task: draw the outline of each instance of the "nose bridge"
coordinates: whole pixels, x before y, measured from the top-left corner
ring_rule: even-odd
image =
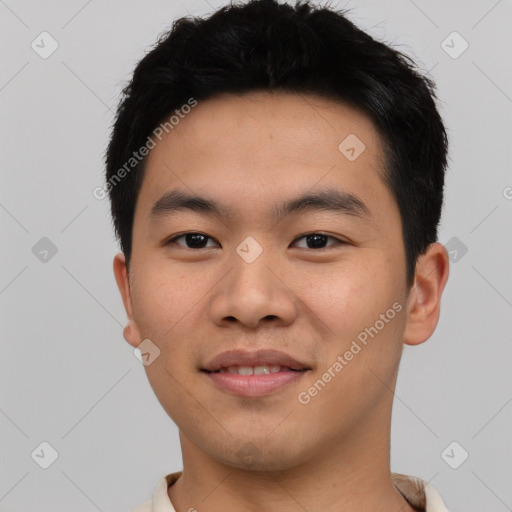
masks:
[[[235,319],[248,326],[255,327],[264,319],[271,319],[282,324],[286,324],[292,322],[295,315],[295,302],[291,292],[279,277],[278,256],[271,248],[265,248],[252,237],[247,238],[236,249],[229,259],[231,270],[227,275],[214,299],[211,312],[216,323],[220,323]]]
[[[232,293],[240,294],[240,299],[247,298],[255,301],[259,295],[260,300],[269,301],[274,292],[273,290],[276,286],[275,279],[270,269],[275,265],[275,254],[271,247],[261,245],[252,237],[247,237],[236,249],[235,253],[232,257],[233,271],[231,276],[233,289]]]

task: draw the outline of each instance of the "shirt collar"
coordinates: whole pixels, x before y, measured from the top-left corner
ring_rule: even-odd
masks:
[[[440,495],[434,487],[420,478],[397,473],[392,473],[392,479],[395,486],[409,504],[423,512],[449,512],[446,507]]]
[[[422,512],[449,512],[445,506],[443,501],[436,489],[430,484],[419,478],[397,473],[391,473],[393,482],[397,489],[411,506],[418,509]],[[147,502],[131,512],[176,512],[168,496],[168,488],[175,483],[183,472],[179,471],[167,475],[160,480],[153,496],[152,501]]]

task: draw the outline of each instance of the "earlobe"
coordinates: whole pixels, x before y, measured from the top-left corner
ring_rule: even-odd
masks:
[[[417,345],[429,339],[437,326],[440,314],[441,297],[449,275],[449,261],[448,254],[444,246],[437,241],[429,246],[426,252],[418,258],[416,265],[415,279],[409,295],[407,309],[407,317],[403,343],[410,345]]]
[[[133,319],[129,319],[127,324],[123,330],[123,335],[126,341],[135,348],[138,347],[141,342],[141,338],[140,333],[136,324]]]
[[[124,306],[128,319],[127,324],[123,331],[123,336],[128,343],[134,347],[137,347],[141,341],[140,333],[137,325],[133,317],[133,308],[129,278],[125,257],[123,253],[119,253],[114,257],[113,268],[115,277],[119,291],[120,291]]]

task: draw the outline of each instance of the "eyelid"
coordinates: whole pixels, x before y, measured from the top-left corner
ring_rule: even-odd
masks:
[[[328,250],[333,247],[335,247],[339,245],[348,244],[349,242],[337,236],[331,235],[322,231],[314,231],[306,233],[300,235],[293,240],[292,244],[303,238],[314,235],[322,235],[328,238],[334,239],[337,242],[326,247],[315,249],[303,248],[310,251],[319,252],[323,251]]]
[[[316,230],[318,231],[312,231],[304,233],[296,237],[294,241],[304,237],[315,235],[323,235],[327,237],[333,238],[343,242],[347,242],[347,241],[340,237],[336,235],[333,235],[327,232]]]

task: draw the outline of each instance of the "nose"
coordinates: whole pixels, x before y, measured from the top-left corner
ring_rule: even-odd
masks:
[[[297,315],[297,300],[289,284],[281,273],[272,259],[271,251],[265,250],[253,263],[248,263],[236,253],[230,260],[231,269],[220,283],[210,303],[210,314],[215,324],[224,327],[238,323],[248,328],[253,329],[265,324],[277,326],[286,326],[292,324]]]

